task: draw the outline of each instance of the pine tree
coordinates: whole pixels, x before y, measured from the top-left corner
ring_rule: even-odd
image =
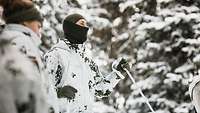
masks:
[[[148,98],[149,98],[150,102],[154,109],[160,113],[194,113],[194,109],[191,103],[188,91],[188,86],[193,76],[198,75],[200,63],[200,44],[199,40],[200,32],[199,24],[200,20],[200,2],[195,0],[109,0],[105,1],[99,0],[91,0],[85,1],[86,3],[76,0],[72,0],[63,2],[62,0],[46,0],[41,3],[37,1],[40,5],[46,20],[44,23],[44,38],[45,46],[47,49],[57,41],[58,37],[62,37],[62,28],[61,26],[62,20],[68,13],[77,12],[84,14],[89,22],[89,25],[93,27],[89,41],[92,43],[91,47],[97,58],[101,57],[105,61],[110,63],[101,67],[108,70],[113,59],[123,56],[127,58],[133,65],[132,72],[138,84],[133,86],[128,78],[124,79],[116,88],[116,90],[110,98],[103,99],[106,104],[114,107],[117,112],[128,113],[146,113],[150,111],[136,89],[140,87]]]

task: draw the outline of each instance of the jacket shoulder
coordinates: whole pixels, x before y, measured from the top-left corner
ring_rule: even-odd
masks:
[[[51,48],[46,54],[45,52],[44,59],[46,60],[50,57],[54,59],[54,60],[59,59],[60,59],[60,57],[62,54],[62,49],[58,48]]]
[[[59,42],[53,46],[51,48],[47,53],[48,54],[63,54],[63,52],[66,53],[70,53],[71,51],[67,45],[62,41]]]

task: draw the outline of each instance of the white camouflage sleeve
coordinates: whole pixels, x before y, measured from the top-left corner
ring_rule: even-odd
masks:
[[[44,58],[46,63],[46,67],[49,75],[55,86],[58,87],[61,82],[63,71],[63,66],[59,58],[59,54],[57,53],[57,49],[54,49],[52,50],[47,53],[46,53]]]
[[[100,97],[100,98],[103,97],[109,96],[109,95],[113,90],[113,88],[117,85],[120,80],[124,78],[122,74],[121,76],[121,73],[116,71],[111,72],[110,74],[105,76],[101,74],[101,73],[98,68],[98,66],[94,66],[93,71],[94,69],[95,74],[94,78],[95,82],[95,96]]]

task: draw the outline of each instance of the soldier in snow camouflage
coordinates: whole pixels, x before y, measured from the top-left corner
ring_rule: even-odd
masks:
[[[54,82],[55,87],[57,91],[57,94],[59,99],[60,113],[92,113],[92,108],[94,101],[94,97],[101,97],[108,96],[116,85],[124,76],[120,73],[123,69],[118,67],[123,66],[128,67],[130,66],[125,62],[119,62],[115,64],[116,69],[118,69],[118,73],[113,71],[109,75],[105,76],[101,74],[98,67],[95,62],[86,56],[85,52],[85,48],[83,44],[87,39],[87,35],[88,29],[85,18],[79,14],[73,14],[66,17],[63,22],[63,30],[65,35],[65,39],[60,39],[58,43],[52,47],[50,51],[45,55],[45,59],[49,75],[50,75]]]
[[[2,15],[4,20],[5,20],[5,27],[2,32],[2,35],[6,34],[10,34],[5,38],[9,38],[12,45],[13,46],[15,47],[29,59],[33,65],[31,65],[33,66],[28,68],[32,69],[35,73],[35,76],[42,85],[43,92],[46,94],[47,92],[48,99],[44,99],[49,103],[49,108],[53,110],[55,113],[59,113],[55,110],[59,108],[54,106],[56,106],[54,101],[57,97],[56,93],[52,87],[51,89],[51,82],[48,78],[46,71],[45,73],[45,68],[44,64],[42,60],[42,55],[39,46],[41,43],[40,30],[42,26],[42,23],[43,19],[40,13],[31,0],[0,0],[0,6],[2,6],[4,10]],[[39,112],[42,113],[47,113],[45,112]],[[45,104],[44,107],[45,109]]]
[[[47,106],[44,93],[37,72],[33,70],[33,65],[31,61],[15,47],[12,46],[11,42],[12,38],[11,38],[10,34],[5,33],[0,35],[0,87],[0,113],[47,113]]]

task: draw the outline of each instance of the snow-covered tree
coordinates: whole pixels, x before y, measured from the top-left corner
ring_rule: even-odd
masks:
[[[113,112],[124,113],[144,113],[149,112],[149,109],[139,94],[137,88],[140,87],[149,99],[152,106],[159,113],[195,113],[189,97],[188,86],[193,76],[199,75],[200,57],[200,27],[200,2],[197,0],[40,0],[36,0],[45,18],[44,25],[44,35],[43,37],[45,50],[49,49],[52,45],[56,43],[59,37],[62,37],[62,19],[68,14],[77,12],[83,14],[89,22],[90,28],[90,38],[87,45],[90,48],[94,58],[97,62],[105,70],[109,70],[111,62],[115,59],[122,56],[126,58],[133,64],[132,73],[137,81],[137,85],[131,85],[131,81],[127,78],[118,85],[115,92],[110,98],[104,98],[104,104],[98,101],[96,106],[104,105],[105,109],[101,108],[101,113]],[[99,109],[93,108],[97,111]]]

